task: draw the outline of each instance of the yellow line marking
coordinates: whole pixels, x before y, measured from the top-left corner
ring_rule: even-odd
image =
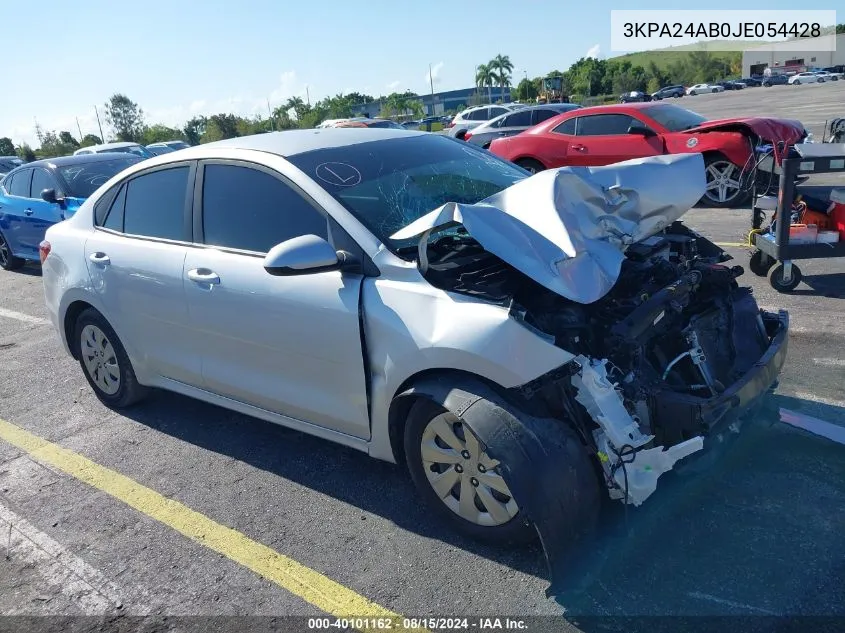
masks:
[[[0,418],[0,438],[24,451],[35,460],[53,467],[107,494],[208,548],[249,569],[261,577],[266,578],[325,612],[339,618],[360,618],[365,621],[348,623],[363,631],[384,629],[371,621],[372,618],[391,618],[395,628],[402,628],[403,617],[375,603],[321,574],[231,528],[222,525],[177,501],[165,497],[118,472],[100,465],[79,454],[51,442]]]
[[[716,242],[715,245],[722,248],[727,247],[742,247],[751,246],[747,243],[729,242]]]

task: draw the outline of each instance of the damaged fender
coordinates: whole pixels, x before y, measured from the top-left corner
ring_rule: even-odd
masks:
[[[559,575],[576,549],[574,545],[587,539],[595,532],[600,510],[600,481],[586,450],[574,430],[560,420],[529,415],[510,402],[485,382],[461,375],[446,373],[436,377],[424,378],[396,398],[423,397],[441,405],[462,420],[479,440],[490,457],[501,462],[501,474],[519,504],[521,516],[535,527],[542,544],[549,570],[551,588],[558,585]]]

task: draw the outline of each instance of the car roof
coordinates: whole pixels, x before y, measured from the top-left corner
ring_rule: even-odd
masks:
[[[130,147],[139,146],[139,143],[131,142],[114,142],[112,143],[98,144],[79,149],[94,151],[102,150],[107,149],[114,149],[126,147]]]
[[[141,157],[129,153],[121,154],[107,153],[109,154],[86,154],[42,159],[26,163],[16,169],[27,167],[39,167],[55,168],[64,166],[118,160],[127,158],[141,160]]]
[[[391,128],[370,128],[366,127],[338,128],[321,128],[281,131],[231,138],[181,150],[180,154],[183,159],[195,154],[199,156],[205,155],[209,149],[224,148],[262,151],[285,157],[293,156],[316,150],[350,146],[368,142],[428,135],[428,132]]]

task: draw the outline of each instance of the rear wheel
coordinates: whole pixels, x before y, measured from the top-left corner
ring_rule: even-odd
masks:
[[[780,264],[773,270],[769,279],[771,286],[777,291],[783,293],[788,293],[793,291],[802,282],[802,273],[798,266],[793,264],[791,267],[791,277],[788,282],[784,280],[784,265]]]
[[[765,277],[776,262],[776,260],[763,252],[758,250],[753,253],[749,261],[749,267],[753,274],[761,277]]]
[[[102,315],[92,308],[88,308],[79,315],[74,328],[74,340],[77,347],[79,361],[86,379],[98,398],[109,407],[117,409],[129,407],[143,399],[148,393],[148,389],[138,383],[135,373],[124,347],[113,329]]]
[[[26,263],[24,259],[16,257],[12,253],[11,248],[2,233],[0,233],[0,268],[9,271],[17,270],[22,267]]]
[[[533,174],[542,171],[546,168],[538,161],[533,159],[527,158],[522,158],[515,161],[516,164]]]

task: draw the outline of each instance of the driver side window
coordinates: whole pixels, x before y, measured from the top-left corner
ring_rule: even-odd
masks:
[[[328,240],[328,219],[301,193],[275,175],[255,168],[231,164],[212,164],[204,165],[202,188],[202,214],[203,242],[208,245],[260,253],[266,253],[278,244],[292,238],[312,234]]]
[[[626,135],[631,124],[642,125],[629,115],[617,114],[597,114],[580,117],[577,133],[578,136],[597,136],[620,135]]]

